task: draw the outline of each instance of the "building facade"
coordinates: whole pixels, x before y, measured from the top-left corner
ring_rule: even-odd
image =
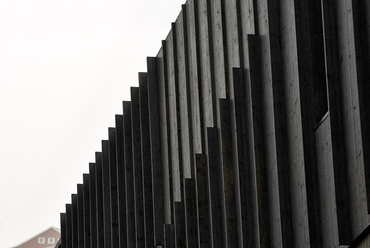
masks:
[[[369,225],[370,195],[370,61],[370,3],[366,0],[285,0],[187,0],[156,57],[147,58],[147,73],[139,73],[139,87],[131,87],[131,101],[123,101],[123,114],[116,115],[116,127],[109,129],[109,139],[102,141],[102,151],[96,153],[96,162],[90,164],[89,173],[83,176],[84,180],[61,216],[62,237],[60,247],[67,247],[176,247],[348,247]]]

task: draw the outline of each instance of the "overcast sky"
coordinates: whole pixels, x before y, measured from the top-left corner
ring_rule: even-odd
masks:
[[[65,212],[65,204],[71,202],[71,194],[76,192],[77,183],[82,183],[82,173],[88,173],[88,164],[95,161],[95,151],[101,151],[101,140],[108,138],[108,127],[115,125],[115,114],[122,114],[122,100],[130,100],[130,87],[138,85],[138,72],[146,70],[146,57],[156,55],[171,26],[171,22],[175,21],[185,0],[62,0],[2,0],[0,6],[0,248],[8,248],[19,244],[52,226],[60,228],[60,212]]]

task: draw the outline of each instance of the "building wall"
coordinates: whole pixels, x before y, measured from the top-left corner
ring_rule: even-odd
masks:
[[[54,247],[59,239],[61,235],[59,231],[53,228],[50,228],[27,241],[20,245],[13,248],[43,248]],[[44,241],[42,244],[42,240]]]
[[[156,57],[147,58],[147,73],[139,73],[139,87],[131,88],[131,102],[123,102],[123,115],[116,115],[116,128],[109,128],[109,141],[102,141],[102,151],[96,153],[96,162],[90,165],[90,174],[84,176],[84,182],[62,216],[62,246],[67,247],[79,243],[98,243],[105,247],[157,246],[218,247],[337,247],[349,245],[369,225],[370,159],[370,101],[366,98],[370,93],[369,67],[370,49],[370,3],[365,0],[333,0],[323,1],[297,0],[188,0],[177,18]]]

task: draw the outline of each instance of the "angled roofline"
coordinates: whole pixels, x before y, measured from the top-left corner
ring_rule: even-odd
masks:
[[[12,248],[16,248],[26,243],[32,239],[36,238],[36,237],[45,232],[51,229],[52,229],[58,232],[59,233],[61,233],[60,229],[59,229],[55,227],[52,226],[48,228],[43,231],[38,233],[38,234],[33,236],[25,241],[16,246],[10,247]]]

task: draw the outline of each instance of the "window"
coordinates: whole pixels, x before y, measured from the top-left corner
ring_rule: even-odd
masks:
[[[54,244],[55,243],[55,239],[53,238],[48,238],[48,244]]]
[[[38,240],[39,245],[40,244],[44,244],[45,242],[45,238],[43,237],[39,237]]]

